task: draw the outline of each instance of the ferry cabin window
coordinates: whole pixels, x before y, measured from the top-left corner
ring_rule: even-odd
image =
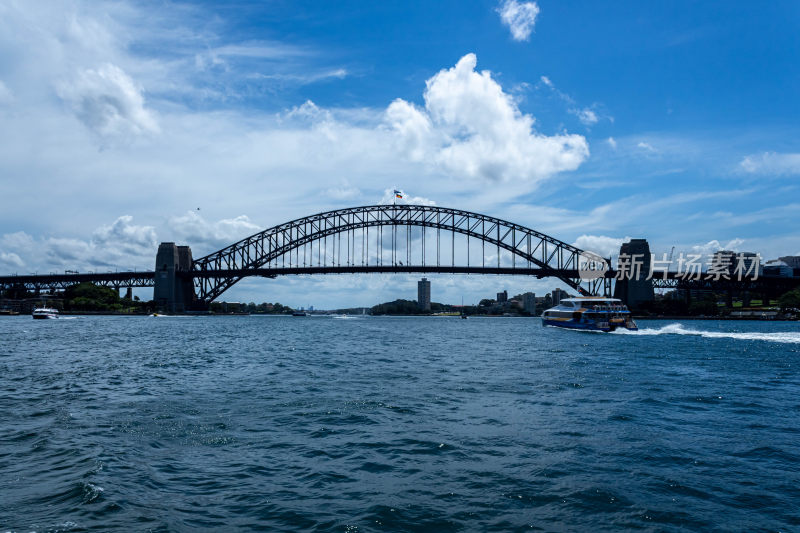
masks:
[[[563,311],[546,311],[543,316],[546,318],[573,318],[573,312]]]

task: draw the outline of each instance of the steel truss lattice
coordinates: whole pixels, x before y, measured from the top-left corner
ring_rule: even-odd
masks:
[[[510,253],[512,272],[516,269],[529,274],[535,269],[536,277],[555,276],[581,294],[609,294],[611,285],[608,276],[585,282],[578,277],[579,259],[583,250],[532,229],[493,217],[467,211],[433,206],[409,205],[374,205],[336,210],[297,219],[262,231],[194,261],[192,271],[198,299],[207,303],[212,301],[247,274],[272,277],[271,273],[285,274],[289,271],[326,273],[387,270],[401,272],[454,272],[456,265],[456,235],[466,236],[466,265],[459,265],[465,273],[487,273],[492,270],[486,266],[485,247],[495,247],[496,273],[508,273],[509,267],[501,265],[501,250]],[[470,265],[470,238],[481,242],[481,265]],[[411,228],[421,228],[414,237]]]

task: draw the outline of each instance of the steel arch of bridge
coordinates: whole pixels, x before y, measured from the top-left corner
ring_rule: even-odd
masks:
[[[282,275],[295,268],[298,273],[312,272],[311,266],[325,267],[324,273],[352,272],[375,261],[375,271],[431,271],[452,272],[455,265],[455,234],[467,235],[467,264],[463,272],[487,273],[484,253],[486,245],[497,247],[497,273],[509,273],[500,265],[500,249],[511,253],[513,271],[517,265],[517,258],[521,259],[520,273],[531,273],[531,264],[538,268],[537,277],[554,276],[582,294],[610,293],[610,279],[601,278],[585,282],[578,277],[579,258],[583,250],[532,229],[500,219],[468,211],[432,206],[410,205],[373,205],[329,211],[286,222],[250,236],[213,253],[193,261],[191,275],[194,279],[197,299],[209,303],[246,275],[270,276],[271,271]],[[421,257],[421,270],[415,270],[410,263],[411,226],[421,227],[421,247],[413,255]],[[426,229],[436,230],[436,266],[430,260],[426,263]],[[481,265],[470,266],[469,238],[481,240]],[[442,230],[451,234],[450,262],[441,262]],[[405,264],[398,253],[399,237],[396,230],[406,226]],[[371,258],[369,251],[371,237],[381,253]],[[384,238],[391,239],[391,251],[385,253]],[[357,236],[361,239],[360,256],[356,256]],[[389,226],[392,231],[385,238],[382,230]],[[377,228],[377,234],[370,237],[369,228]],[[340,261],[346,245],[345,264]],[[384,255],[391,255],[388,267]],[[328,257],[332,245],[332,260]]]

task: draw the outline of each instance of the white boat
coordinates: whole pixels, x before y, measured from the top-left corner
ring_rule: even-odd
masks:
[[[32,313],[33,319],[55,319],[59,318],[59,312],[57,309],[45,307],[35,308]]]
[[[542,322],[544,326],[553,326],[571,329],[577,329],[609,332],[619,328],[634,331],[639,330],[632,317],[630,310],[619,299],[598,297],[565,298],[556,306],[545,311],[542,315]]]

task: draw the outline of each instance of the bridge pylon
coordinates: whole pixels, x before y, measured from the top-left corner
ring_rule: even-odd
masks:
[[[640,310],[649,303],[654,301],[654,289],[653,282],[649,275],[651,267],[651,253],[648,241],[644,239],[631,239],[630,241],[621,245],[619,257],[624,258],[629,262],[625,265],[621,263],[623,259],[619,259],[618,269],[631,271],[632,275],[624,279],[617,280],[614,289],[614,297],[619,298],[633,310]]]
[[[183,313],[193,308],[196,300],[193,281],[191,276],[185,275],[191,272],[193,262],[191,248],[187,246],[178,246],[173,242],[162,242],[159,246],[156,259],[155,270],[154,301],[157,308],[160,312],[175,313]]]

